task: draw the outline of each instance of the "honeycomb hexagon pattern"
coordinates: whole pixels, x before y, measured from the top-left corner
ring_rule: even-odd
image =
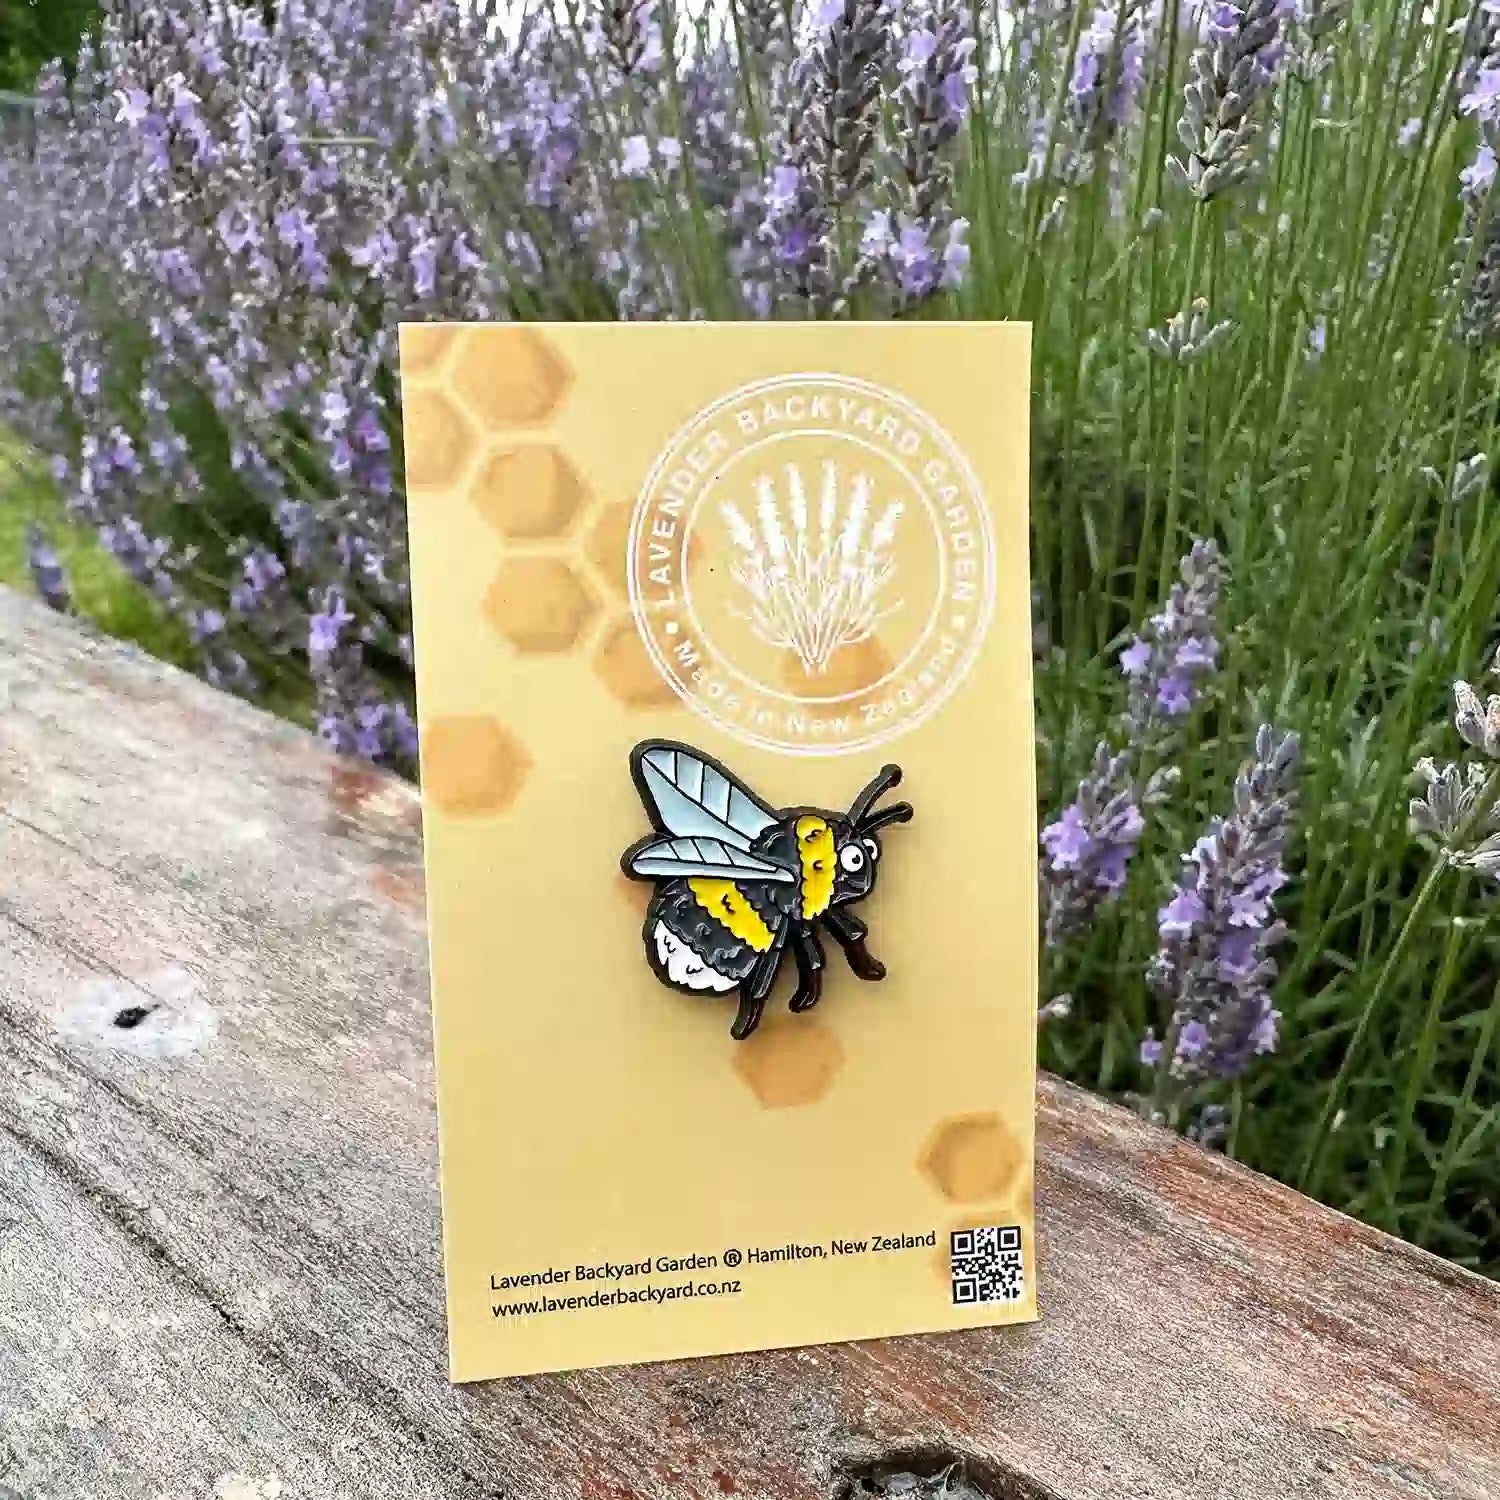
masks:
[[[547,556],[508,557],[485,598],[485,614],[501,635],[520,651],[530,653],[569,651],[577,642],[598,606],[588,585],[563,557]]]
[[[491,716],[442,716],[427,724],[422,745],[422,767],[424,790],[442,812],[459,817],[492,815],[505,811],[517,799],[532,762],[523,745]]]
[[[606,585],[622,599],[627,595],[627,549],[633,507],[626,503],[614,503],[605,508],[589,531],[585,555]]]
[[[920,1167],[945,1197],[954,1202],[969,1203],[1001,1198],[1012,1188],[1024,1162],[1021,1146],[999,1116],[993,1113],[975,1113],[952,1116],[937,1126],[919,1156]]]
[[[595,655],[594,663],[597,673],[615,697],[630,708],[667,708],[679,702],[671,686],[651,661],[632,616],[626,615],[610,626]]]
[[[408,324],[401,329],[400,338],[401,365],[403,378],[425,378],[433,375],[455,345],[460,329],[452,324],[434,324],[418,325]]]
[[[468,462],[477,444],[477,435],[463,411],[440,390],[415,387],[405,391],[403,406],[407,482],[412,489],[441,488],[452,484]]]
[[[560,403],[571,376],[565,364],[541,336],[524,326],[516,326],[478,330],[459,349],[453,368],[455,386],[466,406],[487,425],[529,425],[546,419]]]
[[[893,663],[890,653],[877,637],[871,637],[836,650],[821,673],[808,674],[794,651],[787,651],[782,662],[782,682],[786,688],[803,698],[825,698],[848,699],[867,691],[891,670]]]
[[[568,531],[587,501],[587,492],[574,467],[557,449],[541,444],[530,444],[498,451],[482,467],[473,485],[473,498],[481,513],[508,540],[535,540],[560,538]]]
[[[767,1019],[747,1040],[733,1044],[732,1066],[762,1105],[770,1109],[810,1104],[825,1096],[843,1062],[843,1048],[834,1032],[816,1016],[784,1016]]]

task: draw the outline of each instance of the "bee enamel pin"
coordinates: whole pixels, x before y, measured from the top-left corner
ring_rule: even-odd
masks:
[[[876,809],[875,803],[902,780],[899,766],[885,765],[844,814],[805,807],[771,810],[716,761],[681,743],[652,739],[635,746],[630,759],[632,777],[655,831],[627,849],[620,862],[627,877],[657,882],[642,929],[648,960],[662,983],[686,993],[740,994],[731,1036],[741,1041],[755,1031],[788,947],[799,977],[789,1008],[798,1013],[814,1007],[821,995],[825,955],[818,931],[825,930],[841,945],[852,971],[862,980],[882,980],[886,968],[866,949],[867,926],[847,908],[871,894],[881,853],[880,828],[912,819],[913,808],[904,800]]]

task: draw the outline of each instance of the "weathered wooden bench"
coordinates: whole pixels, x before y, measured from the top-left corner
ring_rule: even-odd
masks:
[[[0,1497],[10,1500],[261,1500],[843,1496],[892,1471],[934,1475],[955,1460],[992,1497],[1279,1499],[1308,1496],[1500,1497],[1500,1288],[1375,1232],[1056,1081],[1043,1081],[1038,1175],[1043,1319],[1039,1325],[453,1387],[446,1380],[417,798],[406,784],[335,759],[306,734],[0,590]]]

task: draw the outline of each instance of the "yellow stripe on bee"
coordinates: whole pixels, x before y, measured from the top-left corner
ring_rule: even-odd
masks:
[[[711,878],[689,878],[688,884],[698,905],[731,933],[757,952],[767,952],[772,945],[774,934],[748,899],[733,881]]]
[[[811,920],[822,915],[829,906],[833,891],[836,864],[834,839],[831,829],[823,818],[805,814],[797,820],[796,830],[802,875],[801,887],[803,920]]]

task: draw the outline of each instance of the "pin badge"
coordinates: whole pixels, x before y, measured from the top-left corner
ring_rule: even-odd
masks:
[[[898,765],[885,765],[844,814],[804,806],[772,810],[717,761],[688,746],[668,740],[646,740],[635,746],[630,758],[631,775],[655,831],[626,849],[620,864],[628,877],[657,884],[642,928],[648,961],[660,982],[688,993],[740,995],[731,1036],[742,1041],[756,1029],[788,948],[797,969],[797,986],[789,1008],[798,1013],[811,1009],[821,997],[826,957],[819,932],[828,932],[842,948],[853,974],[868,982],[883,979],[887,970],[865,947],[869,928],[849,908],[873,891],[881,852],[880,829],[913,818],[913,808],[906,801],[874,806],[903,776]]]

